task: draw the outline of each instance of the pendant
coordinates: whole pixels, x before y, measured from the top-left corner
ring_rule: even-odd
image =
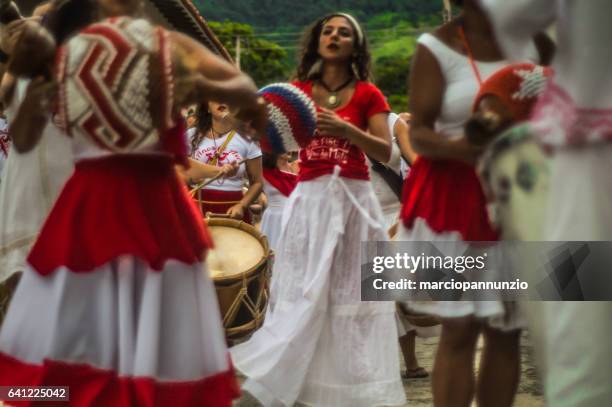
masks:
[[[340,104],[340,100],[337,95],[336,93],[332,93],[328,96],[327,101],[327,103],[328,107],[333,108],[335,108],[339,106]]]

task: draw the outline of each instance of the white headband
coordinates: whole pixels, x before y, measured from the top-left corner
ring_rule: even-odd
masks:
[[[357,21],[352,15],[345,13],[334,13],[329,17],[327,21],[334,17],[342,17],[348,20],[353,27],[356,32],[357,39],[359,47],[360,45],[361,47],[364,43],[364,34],[362,29],[360,25]]]

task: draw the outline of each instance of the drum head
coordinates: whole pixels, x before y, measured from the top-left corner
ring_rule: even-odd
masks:
[[[247,232],[237,228],[229,226],[209,225],[209,229],[214,243],[214,249],[210,250],[207,259],[208,269],[213,279],[230,277],[240,275],[258,265],[266,256],[265,249],[257,238],[251,234]]]

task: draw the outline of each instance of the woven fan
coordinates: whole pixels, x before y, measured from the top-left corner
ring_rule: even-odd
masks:
[[[265,152],[283,153],[296,150],[307,145],[312,138],[316,128],[316,108],[311,98],[298,88],[288,83],[274,83],[263,88],[258,92],[267,101],[269,121],[267,131],[267,137],[261,140],[261,147]]]

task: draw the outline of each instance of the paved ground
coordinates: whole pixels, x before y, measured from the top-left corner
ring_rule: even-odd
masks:
[[[522,339],[522,370],[521,381],[514,407],[544,407],[541,390],[536,377],[531,355],[531,349],[526,338]],[[425,407],[432,406],[432,402],[429,379],[404,381],[404,386],[408,402],[404,407]],[[437,345],[437,338],[429,339],[417,339],[417,356],[421,365],[431,372],[434,356]],[[235,407],[260,407],[260,404],[248,394],[244,394],[243,398],[235,403]]]

